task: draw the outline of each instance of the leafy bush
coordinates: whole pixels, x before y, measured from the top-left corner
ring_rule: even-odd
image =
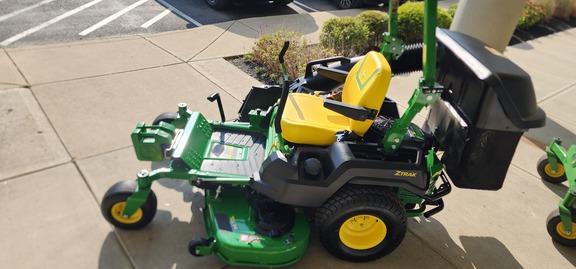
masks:
[[[398,34],[401,39],[408,44],[413,43],[422,42],[424,15],[424,2],[407,2],[398,8]],[[449,28],[453,18],[442,8],[438,6],[437,17],[437,26],[441,28]]]
[[[389,17],[387,13],[381,11],[373,10],[369,10],[361,13],[354,18],[361,23],[367,26],[369,31],[368,42],[368,49],[379,48],[382,42],[382,37],[384,33],[388,31],[388,23]]]
[[[540,25],[548,20],[547,11],[546,13],[545,7],[541,4],[530,1],[528,1],[524,8],[523,12],[517,24],[517,29],[525,30]]]
[[[294,79],[304,75],[306,65],[309,61],[322,58],[334,56],[335,54],[330,50],[322,48],[318,46],[309,46],[301,33],[291,31],[281,30],[275,33],[261,35],[256,42],[252,53],[246,56],[246,58],[263,66],[262,75],[273,81],[280,83],[283,79],[283,72],[280,64],[278,61],[278,55],[285,41],[290,41],[290,46],[285,55],[285,63],[290,79]]]
[[[329,19],[323,24],[322,31],[320,35],[320,39],[322,47],[334,50],[337,54],[347,56],[355,56],[363,53],[367,46],[370,34],[368,26],[351,17],[341,17],[339,18],[333,18]]]
[[[456,10],[457,10],[458,6],[458,4],[454,4],[450,6],[447,11],[449,15],[453,18],[454,18]]]

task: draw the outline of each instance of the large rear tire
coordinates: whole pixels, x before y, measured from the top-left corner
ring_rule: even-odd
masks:
[[[152,125],[159,125],[161,121],[162,122],[171,123],[179,117],[177,116],[179,116],[177,112],[165,112],[159,115],[153,120]]]
[[[372,186],[361,186],[349,185],[342,188],[317,209],[315,220],[320,241],[326,250],[336,257],[349,261],[360,262],[375,260],[388,254],[399,246],[406,233],[407,225],[406,213],[399,198],[391,190]]]

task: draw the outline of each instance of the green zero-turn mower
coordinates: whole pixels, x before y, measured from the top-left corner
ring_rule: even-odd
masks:
[[[554,139],[546,149],[546,155],[542,156],[537,164],[537,170],[542,179],[551,183],[558,184],[568,180],[569,187],[566,194],[563,199],[559,201],[558,208],[553,210],[549,215],[547,219],[547,231],[554,241],[567,246],[576,246],[576,145],[571,145],[567,150],[563,147],[560,139]]]
[[[286,79],[282,86],[253,87],[246,97],[235,121],[225,122],[222,103],[218,94],[209,95],[209,101],[217,101],[222,120],[212,121],[180,104],[177,112],[162,113],[151,125],[139,123],[131,136],[138,160],[159,162],[168,159],[169,165],[151,171],[141,170],[136,181],[122,181],[112,186],[104,195],[101,207],[104,217],[114,226],[124,229],[139,229],[151,222],[156,212],[157,199],[150,185],[159,178],[183,180],[204,190],[205,206],[203,212],[207,237],[191,240],[189,252],[195,256],[214,254],[227,264],[246,266],[279,267],[297,262],[305,253],[309,243],[311,224],[308,212],[313,211],[313,223],[320,241],[327,251],[341,259],[353,261],[369,261],[385,256],[396,248],[406,235],[407,217],[421,216],[429,217],[444,208],[442,197],[451,192],[451,183],[462,188],[497,190],[501,187],[519,139],[527,129],[543,126],[545,119],[543,111],[537,107],[534,92],[529,75],[507,59],[480,41],[466,35],[436,28],[437,0],[426,0],[425,5],[424,44],[405,45],[396,36],[398,1],[390,1],[390,32],[385,35],[381,52],[371,52],[356,58],[337,57],[310,62],[304,76],[291,82]],[[385,97],[392,75],[423,70],[405,114],[399,115],[396,103]],[[410,121],[426,105],[430,110],[422,129]],[[283,66],[283,55],[288,47],[286,43],[279,57]]]

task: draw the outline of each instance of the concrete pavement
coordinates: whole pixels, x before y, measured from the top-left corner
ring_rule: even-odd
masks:
[[[99,203],[106,189],[119,180],[134,179],[137,170],[150,168],[150,163],[136,161],[128,135],[138,121],[150,121],[162,111],[175,111],[178,103],[183,102],[212,119],[220,118],[215,105],[205,100],[209,93],[220,91],[228,118],[233,118],[250,86],[261,84],[222,58],[248,53],[258,34],[284,28],[301,31],[313,43],[317,43],[322,22],[331,17],[358,14],[358,10],[349,10],[241,20],[168,33],[53,45],[0,49],[0,268],[222,268],[226,266],[214,256],[195,258],[187,253],[187,243],[193,237],[206,235],[200,211],[203,201],[201,192],[181,182],[161,180],[154,187],[158,200],[158,213],[150,225],[140,231],[121,231],[109,226],[100,214]],[[371,263],[355,264],[343,262],[329,255],[314,236],[307,256],[291,268],[553,268],[573,268],[576,264],[576,250],[553,243],[545,229],[546,217],[566,190],[566,186],[543,183],[536,174],[536,161],[544,152],[539,146],[546,144],[554,137],[561,137],[567,144],[576,144],[576,119],[573,112],[576,98],[576,28],[509,47],[504,54],[532,75],[539,105],[548,113],[547,127],[529,131],[520,142],[502,190],[496,192],[455,189],[445,200],[446,209],[430,219],[414,218],[409,220],[409,233],[399,248],[387,257]],[[394,78],[388,96],[397,100],[403,110],[416,84],[416,75]]]

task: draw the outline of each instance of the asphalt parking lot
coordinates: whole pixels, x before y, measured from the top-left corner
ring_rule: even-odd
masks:
[[[295,1],[287,6],[271,4],[248,4],[236,6],[228,10],[218,11],[212,9],[202,0],[117,0],[113,1],[103,0],[1,0],[0,5],[0,47],[16,47],[26,45],[33,45],[102,38],[181,30],[212,24],[247,18],[293,14],[299,14],[311,12],[337,10],[331,0]]]

